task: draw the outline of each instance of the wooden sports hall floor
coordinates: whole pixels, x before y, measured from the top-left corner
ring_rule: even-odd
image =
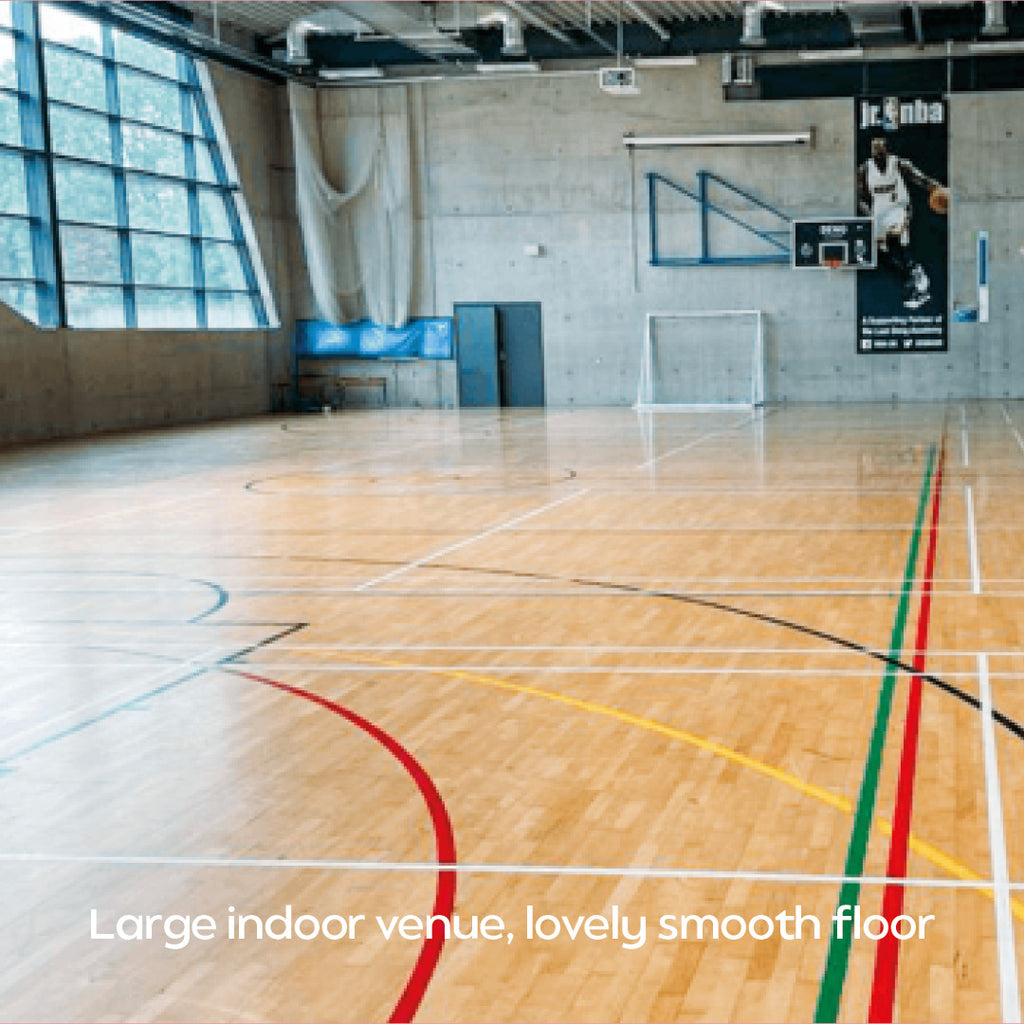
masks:
[[[821,407],[638,416],[633,410],[477,412],[388,411],[257,420],[10,449],[0,455],[0,648],[3,658],[0,740],[0,1019],[26,1021],[784,1021],[869,1019],[941,1021],[1019,1021],[1024,955],[1024,636],[1024,405],[971,404]],[[847,946],[832,936],[832,915],[842,900],[880,927],[892,836],[908,850],[900,927],[926,930],[891,947],[863,936]],[[410,919],[452,909],[465,937],[424,941]],[[908,711],[915,646],[926,637],[919,712]],[[661,921],[704,916],[705,936],[672,937]],[[185,946],[175,915],[208,916]],[[877,963],[897,973],[888,1009]],[[136,915],[154,915],[152,938],[136,938]],[[248,914],[244,939],[228,930]]]

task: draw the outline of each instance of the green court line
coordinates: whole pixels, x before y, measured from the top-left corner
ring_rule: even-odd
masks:
[[[925,511],[929,494],[936,450],[933,444],[929,450],[911,542],[904,572],[900,598],[891,635],[888,662],[879,691],[877,706],[843,873],[848,877],[862,877],[896,681],[895,662],[899,659],[912,591]],[[820,985],[814,1018],[815,1024],[834,1024],[837,1017],[852,945],[852,922],[848,920],[841,931],[834,918],[826,962]],[[860,882],[847,881],[841,888],[836,909],[846,906],[855,907],[859,901]]]

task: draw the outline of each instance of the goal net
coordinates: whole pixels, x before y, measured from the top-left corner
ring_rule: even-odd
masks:
[[[705,310],[680,312],[650,312],[646,316],[638,393],[637,408],[644,410],[688,410],[761,405],[764,398],[764,332],[763,313],[759,310]]]

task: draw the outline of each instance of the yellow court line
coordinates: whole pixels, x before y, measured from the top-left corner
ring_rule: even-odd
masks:
[[[418,666],[440,676],[516,693],[538,697],[591,713],[602,715],[705,751],[770,778],[846,814],[853,814],[853,802],[847,798],[808,782],[789,772],[756,759],[711,740],[678,728],[604,704],[502,679],[459,670]],[[982,877],[960,862],[911,832],[908,843],[911,850],[952,876],[968,882],[982,882]],[[401,669],[411,667],[406,663],[360,654],[344,660]],[[1013,916],[1024,922],[1024,901],[1011,897]],[[878,816],[875,823],[885,835],[892,835],[892,824],[886,819]],[[990,888],[979,886],[978,890],[991,898],[995,896]]]

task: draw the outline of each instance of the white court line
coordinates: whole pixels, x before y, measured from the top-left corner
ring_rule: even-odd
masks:
[[[325,673],[335,675],[367,673],[412,673],[427,674],[457,672],[528,675],[666,676],[680,678],[690,676],[772,676],[817,678],[826,673],[833,676],[860,679],[874,679],[874,669],[838,669],[826,666],[796,667],[738,667],[729,662],[718,665],[692,667],[682,664],[668,666],[568,664],[542,665],[495,663],[406,663],[395,665],[361,662],[232,660],[231,665],[281,672]],[[975,679],[975,670],[948,670],[941,672],[942,678],[949,680]],[[31,662],[32,669],[72,669],[81,666],[65,663]],[[89,667],[109,669],[132,668],[132,664],[89,662]],[[990,672],[992,678],[1018,679],[1019,672]],[[195,666],[215,671],[225,667],[218,661]]]
[[[442,556],[498,533],[516,524],[541,514],[588,493],[588,489],[581,489],[514,518],[497,524],[478,534],[437,550],[359,585],[354,588],[354,592],[360,592],[422,566]]]
[[[455,663],[383,665],[375,662],[364,663],[306,662],[247,662],[235,661],[234,665],[256,665],[279,671],[346,673],[418,673],[471,672],[480,673],[561,675],[642,675],[678,677],[727,674],[764,676],[775,675],[789,676],[810,675],[816,677],[826,673],[832,676],[848,676],[867,679],[876,679],[878,669],[871,667],[860,669],[836,669],[831,667],[809,668],[738,668],[731,665],[689,667],[681,665],[669,666],[636,666],[616,664],[598,666],[590,665],[516,665],[501,663],[485,664]],[[974,672],[946,673],[974,678]]]
[[[465,874],[535,875],[632,878],[648,879],[743,880],[777,883],[831,885],[853,882],[863,885],[888,885],[892,880],[884,876],[847,876],[840,874],[821,874],[648,866],[541,865],[535,864],[471,863],[440,864],[436,862],[406,862],[333,859],[245,858],[188,856],[56,854],[2,852],[0,863],[56,863],[104,866],[307,870],[378,872],[435,872],[445,869]],[[927,889],[980,889],[992,887],[992,882],[984,879],[972,880],[918,877],[900,879],[900,884]],[[1010,884],[1009,889],[1024,889],[1024,883]]]
[[[607,579],[594,578],[588,582],[609,586],[639,584],[648,585],[653,580],[660,586],[712,588],[718,586],[740,587],[745,584],[764,586],[844,584],[851,587],[894,589],[891,577],[884,578],[844,576],[767,576],[751,577],[707,576],[699,578],[689,577],[671,577],[652,573],[644,576],[622,575]],[[442,571],[454,571],[484,574],[500,572],[510,576],[518,570],[496,570],[487,566],[464,565],[457,567],[440,565],[432,567]],[[260,592],[263,588],[255,586],[245,587],[245,581],[254,579],[253,575],[246,575],[244,579],[232,580],[228,576],[224,587],[235,594],[245,589],[249,592]],[[578,581],[566,576],[538,574],[540,583],[570,584]],[[297,580],[307,589],[318,589],[309,585],[309,577],[305,575],[279,577],[270,575],[262,578],[274,580]],[[1021,583],[1020,576],[1002,578],[992,577],[990,583]],[[948,576],[945,582],[958,584],[971,582],[969,577],[963,578]],[[61,592],[60,588],[45,588],[44,593]],[[248,622],[232,623],[239,626],[248,625]],[[343,579],[339,586],[348,586]],[[68,592],[80,592],[70,587]],[[226,579],[223,575],[218,574],[219,579]]]
[[[231,665],[270,671],[286,671],[335,674],[383,673],[442,674],[464,672],[503,677],[513,673],[519,676],[542,675],[667,676],[677,678],[709,676],[806,677],[817,679],[824,675],[866,680],[877,678],[877,671],[848,669],[840,670],[824,668],[738,668],[728,665],[693,668],[682,666],[663,668],[611,665],[598,667],[563,665],[559,666],[444,664],[381,665],[376,663],[344,664],[320,663],[293,663],[253,661],[234,661]],[[948,681],[976,679],[976,670],[942,671],[941,678]],[[1017,679],[1020,673],[991,673],[996,678]]]
[[[990,858],[993,884],[1001,1010],[1004,1024],[1021,1024],[1021,1006],[1019,980],[1017,972],[1014,927],[1011,908],[1005,832],[995,738],[988,658],[985,653],[978,653],[977,660],[989,838]],[[979,596],[982,592],[972,488],[965,485],[966,510],[972,586],[972,593]]]
[[[339,460],[312,467],[312,471],[319,474],[331,472],[340,468],[372,463],[380,459],[402,455],[412,451],[450,444],[451,437],[443,436],[429,438],[414,444],[390,448],[385,447],[383,451],[375,451],[367,455],[345,457]],[[486,440],[491,436],[487,427],[482,427],[476,431],[470,431],[463,440],[478,441]],[[274,474],[256,482],[260,483],[288,476],[293,474]],[[306,436],[325,437],[322,431],[302,431]],[[375,439],[371,437],[366,443],[374,443]],[[282,496],[278,494],[265,496]]]
[[[1012,433],[1022,453],[1024,453],[1024,440],[1014,424],[1005,406],[1002,404],[1001,408],[1004,418]]]
[[[598,586],[582,584],[577,588],[455,588],[429,588],[375,589],[373,595],[385,599],[434,597],[438,598],[521,599],[544,600],[567,598],[585,598],[593,600],[648,600],[654,598],[685,598],[711,602],[725,598],[758,598],[788,600],[802,600],[812,598],[838,598],[887,600],[892,597],[891,589],[855,590],[793,590],[717,589],[711,590],[677,589],[638,583],[616,589],[609,583],[603,591]],[[341,596],[365,593],[368,584],[347,588],[296,588],[233,590],[234,597],[257,596]],[[965,596],[962,589],[932,588],[933,595],[952,597]],[[1006,598],[1024,597],[1024,592],[1002,591],[999,596]],[[908,591],[912,596],[921,593],[921,587],[912,587]],[[76,620],[61,619],[47,621],[61,624]],[[110,620],[92,620],[99,623]]]
[[[765,647],[654,645],[525,644],[521,645],[417,644],[390,643],[356,644],[347,643],[341,644],[275,642],[272,651],[376,652],[384,651],[423,652],[429,651],[448,652],[515,652],[519,653],[579,651],[598,654],[611,653],[641,654],[648,653],[718,654],[729,655],[795,655],[848,657],[852,654],[859,656],[866,651],[883,654],[879,648],[859,648],[855,651],[830,645],[819,647]],[[958,650],[933,650],[929,648],[928,658],[946,655],[956,657],[971,657],[971,653]],[[1006,656],[1019,656],[1023,653],[1017,649],[1000,653]]]
[[[751,416],[738,423],[726,428],[704,434],[686,444],[649,459],[635,467],[639,470],[648,469],[658,462],[662,460],[689,450],[711,439],[738,429],[755,421],[756,416]]]
[[[804,676],[817,677],[827,673],[832,676],[871,679],[877,675],[874,669],[839,669],[826,667],[794,668],[740,668],[727,663],[715,666],[688,667],[684,665],[666,666],[644,666],[612,664],[598,666],[565,664],[555,665],[447,663],[384,665],[372,663],[302,662],[234,660],[230,665],[261,668],[277,671],[339,674],[374,673],[422,673],[469,672],[499,674],[583,675],[666,676],[680,677],[709,675],[752,676]],[[81,665],[65,663],[33,662],[30,667],[34,669],[73,669]],[[941,673],[944,679],[974,679],[977,672],[956,670]],[[118,669],[134,667],[130,664],[97,662],[90,662],[90,668]],[[993,677],[1017,678],[1019,673],[997,673]],[[218,662],[205,665],[209,671],[223,667]]]
[[[269,652],[338,652],[351,653],[370,652],[517,653],[552,653],[583,652],[591,654],[694,654],[747,655],[761,657],[774,655],[818,657],[861,657],[864,653],[885,654],[880,649],[864,647],[854,650],[832,646],[812,647],[718,647],[650,645],[527,644],[521,645],[465,645],[381,643],[371,644],[302,644],[275,642]],[[51,648],[53,642],[45,640],[0,641],[0,646],[12,648]],[[929,662],[940,657],[962,658],[975,657],[972,653],[959,650],[928,650]],[[988,652],[990,658],[1024,656],[1020,650]],[[97,651],[103,649],[94,644],[69,644],[64,646]],[[145,657],[153,652],[144,651],[112,652]],[[221,652],[222,657],[231,654],[238,647],[224,647]],[[169,643],[161,645],[161,651],[173,652],[176,648]],[[186,654],[189,647],[182,644]]]
[[[702,578],[657,576],[653,574],[645,576],[619,576],[609,579],[595,578],[589,582],[612,587],[619,585],[650,585],[652,579],[659,586],[712,588],[718,586],[738,587],[745,584],[772,586],[816,584],[845,584],[849,586],[883,588],[888,592],[893,590],[892,577],[882,578],[843,576],[776,576],[748,577],[708,576]],[[457,570],[488,574],[496,571],[512,574],[517,570],[495,570],[486,566],[464,565]],[[574,582],[570,577],[541,576],[536,582],[545,583],[568,584]],[[1020,577],[992,578],[989,582],[1002,583],[1021,583]],[[968,578],[951,577],[946,578],[946,582],[959,584],[970,582]],[[237,581],[225,586],[233,593],[242,592],[242,588]],[[442,571],[451,571],[452,567],[441,565],[432,567]],[[261,588],[249,587],[247,592],[260,592]],[[245,626],[249,622],[238,622],[233,625]],[[299,580],[307,581],[309,577],[301,576]]]
[[[595,525],[576,527],[533,527],[519,531],[528,535],[567,534],[616,534],[630,536],[677,534],[699,532],[722,533],[834,533],[841,532],[874,533],[912,532],[912,525],[902,522],[866,524],[856,523],[775,523],[765,522],[756,524],[738,523],[717,520],[702,522],[658,523],[631,527]],[[365,531],[358,528],[339,530],[338,534],[391,536],[404,537],[411,532],[422,536],[413,526],[384,531],[380,530]],[[70,570],[64,576],[93,576],[92,571]],[[422,533],[452,534],[455,530],[429,530]],[[46,574],[58,575],[58,570],[45,570]],[[1006,522],[1007,528],[1020,525],[1015,522]],[[3,574],[14,576],[14,572]],[[951,532],[957,527],[950,527]]]
[[[964,487],[966,511],[968,548],[972,594],[981,594],[981,588],[980,565],[973,499],[973,491],[970,485]]]
[[[56,728],[64,721],[78,717],[92,709],[105,704],[112,706],[119,699],[133,694],[140,699],[146,697],[146,691],[162,684],[167,678],[185,674],[195,670],[213,668],[214,664],[207,660],[196,658],[183,661],[141,681],[136,681],[132,686],[113,691],[104,692],[95,699],[68,709],[43,721],[27,726],[12,734],[0,737],[0,749],[11,746],[38,732]],[[0,762],[6,757],[0,752]],[[140,686],[145,687],[144,691],[140,692]]]
[[[375,595],[383,598],[436,597],[525,598],[546,599],[564,597],[578,597],[627,599],[646,599],[666,596],[705,599],[728,597],[798,598],[837,597],[888,599],[892,589],[830,589],[826,590],[700,589],[675,590],[661,585],[642,583],[619,584],[609,583],[594,584],[581,583],[578,587],[558,588],[539,586],[518,588],[504,587],[423,587],[374,590]],[[244,596],[345,595],[365,592],[375,581],[351,587],[312,587],[232,589],[235,598]],[[962,591],[933,588],[934,595],[956,595]],[[911,593],[918,593],[921,588],[911,588]],[[403,569],[417,567],[415,562],[411,564]]]
[[[48,532],[70,530],[84,524],[117,517],[129,516],[135,513],[144,512],[205,500],[203,495],[190,494],[159,502],[127,507],[123,506],[109,512],[99,513],[57,523],[46,523],[38,526],[17,528],[9,531],[0,527],[0,539],[7,541]]]
[[[740,668],[728,663],[716,666],[688,667],[684,665],[654,667],[616,664],[600,665],[523,665],[500,663],[481,664],[465,663],[419,663],[396,665],[382,665],[372,662],[348,663],[233,660],[228,667],[216,661],[202,666],[211,672],[233,666],[238,667],[259,668],[264,671],[322,673],[335,675],[369,673],[380,674],[397,672],[425,674],[459,672],[499,675],[544,675],[665,676],[680,678],[690,676],[770,676],[819,678],[823,675],[871,680],[877,677],[877,669],[837,669],[824,666],[804,668]],[[976,679],[976,670],[950,670],[940,672],[944,680]],[[70,669],[81,666],[57,663],[33,662],[30,667],[34,669]],[[133,667],[117,663],[90,662],[90,668],[116,669]],[[991,672],[990,678],[1019,679],[1020,672]]]
[[[541,585],[523,588],[417,587],[375,590],[374,595],[383,598],[462,598],[469,597],[485,599],[523,598],[546,600],[559,598],[620,599],[684,598],[700,601],[713,601],[725,598],[758,598],[792,600],[816,598],[887,599],[892,597],[892,588],[856,589],[793,590],[773,589],[696,589],[641,582],[619,584],[596,581],[571,588],[554,588]],[[344,596],[367,592],[365,585],[349,587],[231,588],[234,598],[260,596]],[[112,625],[139,620],[65,616],[59,618],[31,619],[29,625]],[[936,587],[931,590],[935,596],[962,597],[965,591],[954,587]],[[999,592],[1001,598],[1018,598],[1024,596],[1024,591],[1004,590]],[[0,625],[25,620],[0,618]],[[920,594],[921,588],[917,585],[907,591],[912,595]],[[163,625],[163,621],[154,621],[154,626]]]
[[[992,712],[992,701],[986,654],[978,654],[978,672],[985,773],[991,867],[992,871],[995,911],[1002,1019],[1005,1024],[1021,1024],[1021,1003],[1016,961],[1014,926],[1010,902],[1010,889],[1004,825]]]

